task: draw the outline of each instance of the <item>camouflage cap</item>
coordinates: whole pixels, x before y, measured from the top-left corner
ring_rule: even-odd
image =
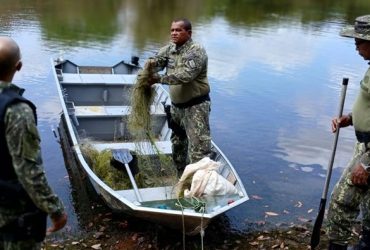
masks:
[[[354,26],[347,26],[342,29],[340,33],[341,36],[356,38],[370,41],[370,15],[365,15],[356,18]]]

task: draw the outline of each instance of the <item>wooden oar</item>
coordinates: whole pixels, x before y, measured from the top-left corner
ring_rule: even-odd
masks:
[[[128,149],[113,149],[112,152],[113,157],[115,160],[120,162],[123,163],[126,169],[128,175],[132,184],[136,197],[140,203],[141,202],[143,201],[138,188],[136,184],[136,182],[133,176],[130,168],[128,164],[132,161],[133,157],[129,151]]]
[[[340,129],[338,125],[335,135],[330,161],[329,161],[326,179],[320,203],[318,215],[315,222],[312,233],[311,240],[311,249],[315,249],[319,243],[320,241],[321,226],[322,226],[327,198],[328,189],[331,177],[336,150],[339,135],[339,131]],[[339,108],[338,119],[342,116],[345,98],[348,82],[348,78],[343,78],[342,84],[341,99]]]

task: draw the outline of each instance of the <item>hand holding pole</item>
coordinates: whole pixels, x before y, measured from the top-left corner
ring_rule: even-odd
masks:
[[[339,125],[336,131],[330,160],[328,166],[327,172],[326,179],[320,203],[318,215],[315,222],[312,233],[311,240],[311,249],[315,249],[319,243],[320,242],[320,238],[321,228],[324,216],[327,197],[328,189],[331,177],[334,160],[339,136],[340,127]],[[341,99],[339,107],[338,118],[342,117],[345,98],[348,82],[348,78],[343,78],[342,84]]]

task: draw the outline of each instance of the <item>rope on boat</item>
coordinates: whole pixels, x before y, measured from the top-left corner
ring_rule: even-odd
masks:
[[[186,250],[185,243],[186,245],[185,236],[185,223],[184,219],[185,221],[184,216],[184,209],[181,205],[182,216],[182,220],[183,236],[183,250]]]
[[[201,224],[200,232],[201,240],[201,249],[203,250],[204,248],[204,243],[203,238],[204,240],[205,231],[203,227],[203,219],[205,211],[205,207],[206,206],[202,207],[203,213],[202,211]]]
[[[204,239],[205,231],[203,226],[203,222],[204,214],[206,210],[206,207],[207,203],[195,197],[191,197],[190,201],[183,199],[189,204],[188,206],[184,206],[179,199],[178,197],[177,199],[177,203],[174,204],[179,207],[181,207],[180,208],[182,212],[182,218],[183,238],[183,249],[185,250],[185,237],[186,231],[185,226],[184,209],[188,208],[189,209],[193,209],[197,212],[202,212],[200,228],[201,244],[201,249],[203,250],[204,248]]]

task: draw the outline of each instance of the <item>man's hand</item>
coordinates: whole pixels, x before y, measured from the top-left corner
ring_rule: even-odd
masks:
[[[148,69],[149,70],[154,69],[152,68],[156,67],[156,61],[153,59],[149,58],[146,62],[144,66],[144,68]]]
[[[351,180],[354,185],[359,186],[363,186],[367,185],[368,178],[370,174],[365,170],[361,164],[362,163],[359,163],[353,168],[352,173]]]
[[[338,118],[336,118],[332,119],[331,128],[332,128],[332,132],[334,133],[336,132],[338,128],[346,127],[352,125],[352,117],[349,115],[345,115]]]
[[[148,83],[151,87],[153,84],[159,83],[161,78],[159,74],[157,73],[150,75],[148,79]]]
[[[63,228],[65,225],[67,221],[67,214],[65,213],[63,213],[59,216],[53,216],[49,217],[51,218],[52,225],[51,227],[47,229],[47,233],[50,233],[55,232]]]

